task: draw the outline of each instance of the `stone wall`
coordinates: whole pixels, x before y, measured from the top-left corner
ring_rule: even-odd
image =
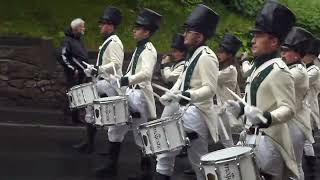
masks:
[[[63,95],[65,91],[64,86],[63,70],[57,63],[54,54],[55,50],[53,46],[52,41],[47,39],[27,38],[3,37],[0,40],[0,106],[13,106],[50,107],[57,107],[61,105]]]
[[[18,106],[36,108],[56,108],[63,107],[65,92],[66,92],[65,85],[65,80],[62,66],[58,64],[54,54],[55,50],[51,40],[46,39],[28,38],[4,37],[0,37],[0,106],[5,107],[14,107]],[[126,53],[123,69],[125,71],[131,57],[131,53]],[[94,63],[98,52],[89,52],[90,63]],[[160,78],[159,65],[157,65],[154,80],[158,83]]]

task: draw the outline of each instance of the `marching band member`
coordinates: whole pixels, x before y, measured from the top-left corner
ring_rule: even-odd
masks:
[[[307,106],[307,94],[309,87],[309,83],[308,74],[306,69],[302,61],[302,59],[305,54],[305,48],[313,37],[311,33],[304,29],[299,27],[293,27],[285,39],[283,44],[281,48],[281,52],[282,60],[286,63],[289,68],[294,80],[295,94],[295,102],[296,113],[293,119],[293,121],[289,121],[288,124],[290,132],[296,158],[298,165],[300,175],[299,180],[304,180],[304,173],[302,167],[303,149],[305,141],[307,140],[311,142],[315,142],[312,136],[312,130],[310,120],[310,114],[309,110]]]
[[[158,30],[161,20],[161,15],[154,11],[149,9],[142,9],[139,14],[135,22],[135,25],[133,29],[133,38],[137,41],[137,45],[127,70],[124,76],[120,78],[120,82],[121,86],[128,86],[126,93],[128,96],[128,100],[129,110],[132,116],[132,128],[136,144],[142,149],[143,144],[137,130],[139,125],[153,119],[156,119],[156,112],[155,101],[153,95],[153,89],[151,85],[152,76],[153,74],[155,65],[157,61],[157,52],[150,40],[151,36]],[[139,179],[150,180],[151,172],[151,159],[148,157],[141,157],[140,165],[141,167],[142,173],[134,177],[129,177],[130,180]],[[124,126],[117,126],[116,129],[118,138],[122,140],[130,128],[125,124]]]
[[[104,37],[104,41],[102,45],[99,50],[96,66],[90,65],[85,69],[85,73],[89,76],[95,75],[98,73],[102,73],[103,71],[108,74],[114,74],[113,67],[114,66],[118,74],[121,74],[122,65],[124,56],[124,52],[122,43],[118,36],[115,33],[116,27],[120,24],[122,17],[121,11],[117,8],[109,6],[105,9],[103,15],[99,21],[100,32]],[[87,106],[85,119],[86,123],[86,131],[87,137],[84,142],[74,146],[78,151],[91,153],[94,149],[94,141],[96,132],[96,128],[94,125],[94,117],[92,104],[91,106]],[[111,96],[116,95],[116,92],[112,85],[110,85],[108,81],[101,78],[97,82],[97,90],[100,97]],[[110,148],[113,153],[114,157],[116,157],[115,152],[118,151],[120,145],[116,142],[118,141],[113,135],[113,127],[110,127],[108,131],[108,136],[110,143]],[[97,169],[97,174],[103,170],[103,169]],[[98,69],[98,72],[97,72],[93,69]],[[110,82],[111,84],[115,84],[115,82]]]
[[[190,148],[188,148],[188,158],[192,167],[196,174],[198,180],[204,180],[205,178],[200,170],[200,157],[208,152],[208,127],[205,118],[210,119],[212,126],[211,132],[215,142],[218,138],[217,124],[213,110],[213,97],[215,94],[217,86],[218,74],[218,61],[216,55],[209,47],[204,45],[207,39],[213,36],[219,17],[213,10],[206,6],[201,4],[194,8],[184,24],[185,29],[184,38],[185,36],[184,43],[188,49],[188,53],[184,70],[171,90],[173,93],[166,93],[160,99],[163,104],[169,104],[169,102],[178,101],[183,110],[187,104],[192,103],[183,114],[184,128],[190,140]],[[170,179],[174,169],[175,156],[180,152],[178,151],[161,154],[157,156],[156,174],[154,176],[154,180],[165,180]],[[191,98],[190,102],[184,99],[181,99],[173,92]]]
[[[279,51],[281,43],[295,23],[295,16],[288,8],[274,1],[267,1],[264,5],[261,11],[256,18],[255,27],[252,31],[253,35],[251,51],[254,57],[254,68],[250,75],[246,81],[245,96],[246,106],[240,102],[232,101],[227,101],[227,110],[237,117],[245,115],[247,125],[253,125],[250,127],[258,127],[262,133],[259,143],[256,149],[256,159],[258,167],[267,179],[278,180],[283,180],[293,176],[299,177],[299,173],[297,165],[292,142],[287,122],[293,119],[295,112],[294,80],[287,66],[279,57]],[[247,132],[246,144],[255,144],[256,136],[254,129],[250,128]]]
[[[217,55],[219,62],[219,71],[217,91],[216,95],[217,99],[217,107],[219,118],[221,118],[224,125],[227,131],[229,137],[228,141],[225,136],[221,131],[221,126],[219,123],[219,131],[220,139],[222,143],[225,147],[230,147],[234,145],[232,137],[231,126],[233,126],[233,121],[234,117],[226,111],[222,112],[222,107],[227,100],[235,100],[226,89],[227,88],[235,92],[237,91],[237,75],[238,75],[236,67],[233,65],[235,61],[235,56],[237,52],[241,47],[242,43],[237,37],[230,34],[226,33],[223,37],[219,44],[219,51]]]
[[[84,65],[82,61],[87,61],[88,57],[88,53],[86,48],[81,39],[81,37],[84,33],[85,29],[85,23],[82,19],[78,18],[73,20],[68,28],[64,31],[65,36],[59,48],[57,54],[58,58],[58,62],[64,67],[64,72],[66,79],[67,87],[68,89],[76,85],[80,84],[84,82],[85,75],[83,69]],[[77,123],[81,122],[79,119],[79,114],[78,110],[72,110],[71,115],[71,123]],[[67,116],[70,112],[68,105],[69,103],[66,97],[66,105],[64,108],[64,118],[67,123]]]
[[[173,38],[171,45],[171,50],[170,55],[165,56],[162,60],[161,65],[161,75],[163,80],[172,87],[182,72],[184,68],[186,52],[186,48],[184,44],[184,38],[182,34],[176,34]]]
[[[166,83],[170,85],[170,89],[171,88],[177,80],[179,76],[180,76],[184,69],[185,60],[186,52],[186,47],[184,44],[184,38],[182,34],[176,34],[172,40],[171,49],[170,55],[173,60],[170,61],[167,59],[171,57],[167,56],[162,60],[161,67],[161,74],[162,78]],[[162,114],[161,117],[162,118],[169,116],[178,111],[179,107],[179,103],[171,103],[171,105],[167,106],[165,106]]]
[[[303,59],[304,62],[306,66],[309,77],[308,103],[310,107],[310,117],[311,125],[313,130],[318,129],[320,129],[320,122],[319,118],[320,116],[319,111],[319,107],[318,98],[320,91],[320,69],[314,63],[314,61],[318,61],[318,57],[320,48],[320,40],[318,39],[313,39],[315,40],[311,41],[307,49],[306,50],[306,54]],[[316,162],[317,158],[316,158],[313,146],[311,141],[307,140],[305,143],[304,148],[306,163],[309,170],[308,172],[309,172],[311,180],[316,180]]]

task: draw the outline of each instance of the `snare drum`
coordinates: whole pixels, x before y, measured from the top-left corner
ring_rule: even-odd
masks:
[[[98,98],[99,97],[97,91],[97,89],[94,83],[90,82],[91,83],[86,83],[78,85],[73,87],[66,93],[69,101],[69,107],[73,109],[74,108],[81,108],[93,103],[93,100]]]
[[[94,112],[95,124],[99,126],[105,126],[122,125],[128,123],[129,118],[128,105],[127,96],[114,96],[110,97],[100,98],[93,101]]]
[[[201,167],[204,173],[207,180],[260,180],[257,168],[254,157],[254,150],[250,147],[239,146],[237,147],[232,147],[212,152],[201,157]]]
[[[183,127],[182,118],[181,114],[175,114],[175,115],[168,117],[156,120],[141,124],[138,129],[140,135],[142,139],[143,145],[143,150],[144,154],[149,155],[153,155],[160,154],[166,152],[170,152],[178,149],[188,144],[188,140],[185,135]]]

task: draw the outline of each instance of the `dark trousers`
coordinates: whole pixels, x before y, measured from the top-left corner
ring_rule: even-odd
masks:
[[[66,88],[67,90],[73,87],[74,86],[81,84],[85,82],[85,76],[83,73],[79,73],[78,76],[74,76],[74,72],[66,70],[65,69],[64,75],[65,73],[66,83]],[[79,123],[81,122],[79,118],[79,110],[75,109],[71,110],[70,111],[68,98],[69,97],[65,96],[64,117],[64,120],[68,123]],[[71,115],[71,122],[68,120]]]

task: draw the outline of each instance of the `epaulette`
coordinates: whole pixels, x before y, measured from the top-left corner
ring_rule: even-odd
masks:
[[[146,49],[151,50],[152,50],[152,44],[149,42],[145,44]]]
[[[277,65],[280,69],[284,69],[288,66],[285,64],[286,63],[281,60],[278,60],[277,62],[276,60],[274,64]]]
[[[315,65],[313,65],[308,68],[307,69],[308,72],[311,70],[315,69],[316,71],[320,71],[320,68]]]

